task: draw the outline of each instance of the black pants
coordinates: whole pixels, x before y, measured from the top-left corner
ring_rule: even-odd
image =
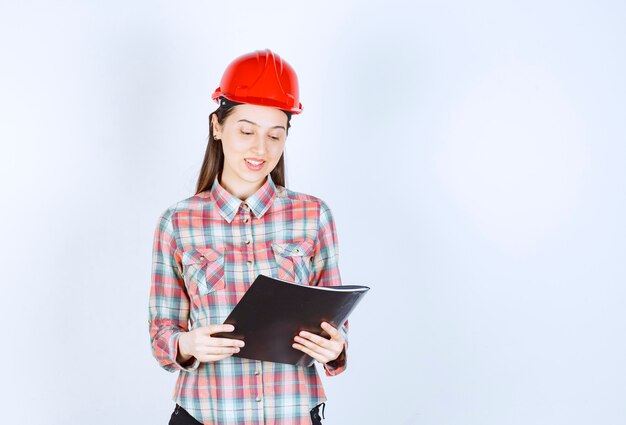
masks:
[[[202,423],[198,421],[194,418],[183,408],[177,404],[172,414],[168,425],[202,425]],[[322,425],[321,418],[319,414],[319,407],[323,405],[322,414],[326,403],[322,403],[311,409],[310,414],[312,422],[312,425]]]

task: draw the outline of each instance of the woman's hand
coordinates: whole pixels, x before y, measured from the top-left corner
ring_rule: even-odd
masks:
[[[299,335],[294,338],[295,342],[292,347],[304,352],[321,363],[327,363],[338,358],[344,348],[345,340],[338,330],[326,322],[322,322],[321,327],[330,335],[330,339],[319,336],[306,331],[301,331]]]
[[[231,356],[235,353],[239,352],[241,347],[245,345],[241,340],[218,337],[211,337],[212,334],[220,332],[231,332],[235,329],[233,325],[219,324],[221,325],[210,325],[197,328],[191,331],[182,333],[179,339],[178,344],[179,350],[177,360],[181,365],[193,356],[201,362],[215,362]]]

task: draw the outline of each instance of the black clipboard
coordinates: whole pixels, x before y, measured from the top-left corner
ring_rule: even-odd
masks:
[[[234,332],[219,332],[211,336],[243,340],[245,344],[238,353],[232,355],[236,357],[298,365],[309,366],[313,363],[314,359],[301,351],[292,347],[296,335],[303,330],[328,338],[329,336],[319,325],[324,321],[339,329],[370,288],[366,286],[354,285],[326,286],[312,286],[298,284],[259,274],[252,284],[223,323],[235,326]]]

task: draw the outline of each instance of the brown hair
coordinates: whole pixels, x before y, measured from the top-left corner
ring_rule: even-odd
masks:
[[[210,189],[217,175],[221,184],[221,175],[224,163],[224,155],[221,140],[215,140],[213,134],[212,115],[216,114],[219,124],[223,125],[227,117],[232,113],[235,106],[240,104],[221,97],[219,100],[219,106],[209,117],[209,131],[208,142],[203,162],[198,179],[196,189],[196,194]],[[284,151],[279,161],[274,169],[270,173],[272,179],[276,185],[285,186],[285,170]],[[282,111],[288,116],[286,134],[288,135],[292,113],[288,111]]]

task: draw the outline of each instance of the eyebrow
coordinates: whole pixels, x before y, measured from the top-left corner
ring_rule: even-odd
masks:
[[[246,122],[256,126],[258,126],[258,124],[248,120],[244,119],[241,119],[236,122]],[[278,128],[282,129],[286,131],[284,126],[279,125],[277,126],[271,127],[272,129],[277,128]]]

